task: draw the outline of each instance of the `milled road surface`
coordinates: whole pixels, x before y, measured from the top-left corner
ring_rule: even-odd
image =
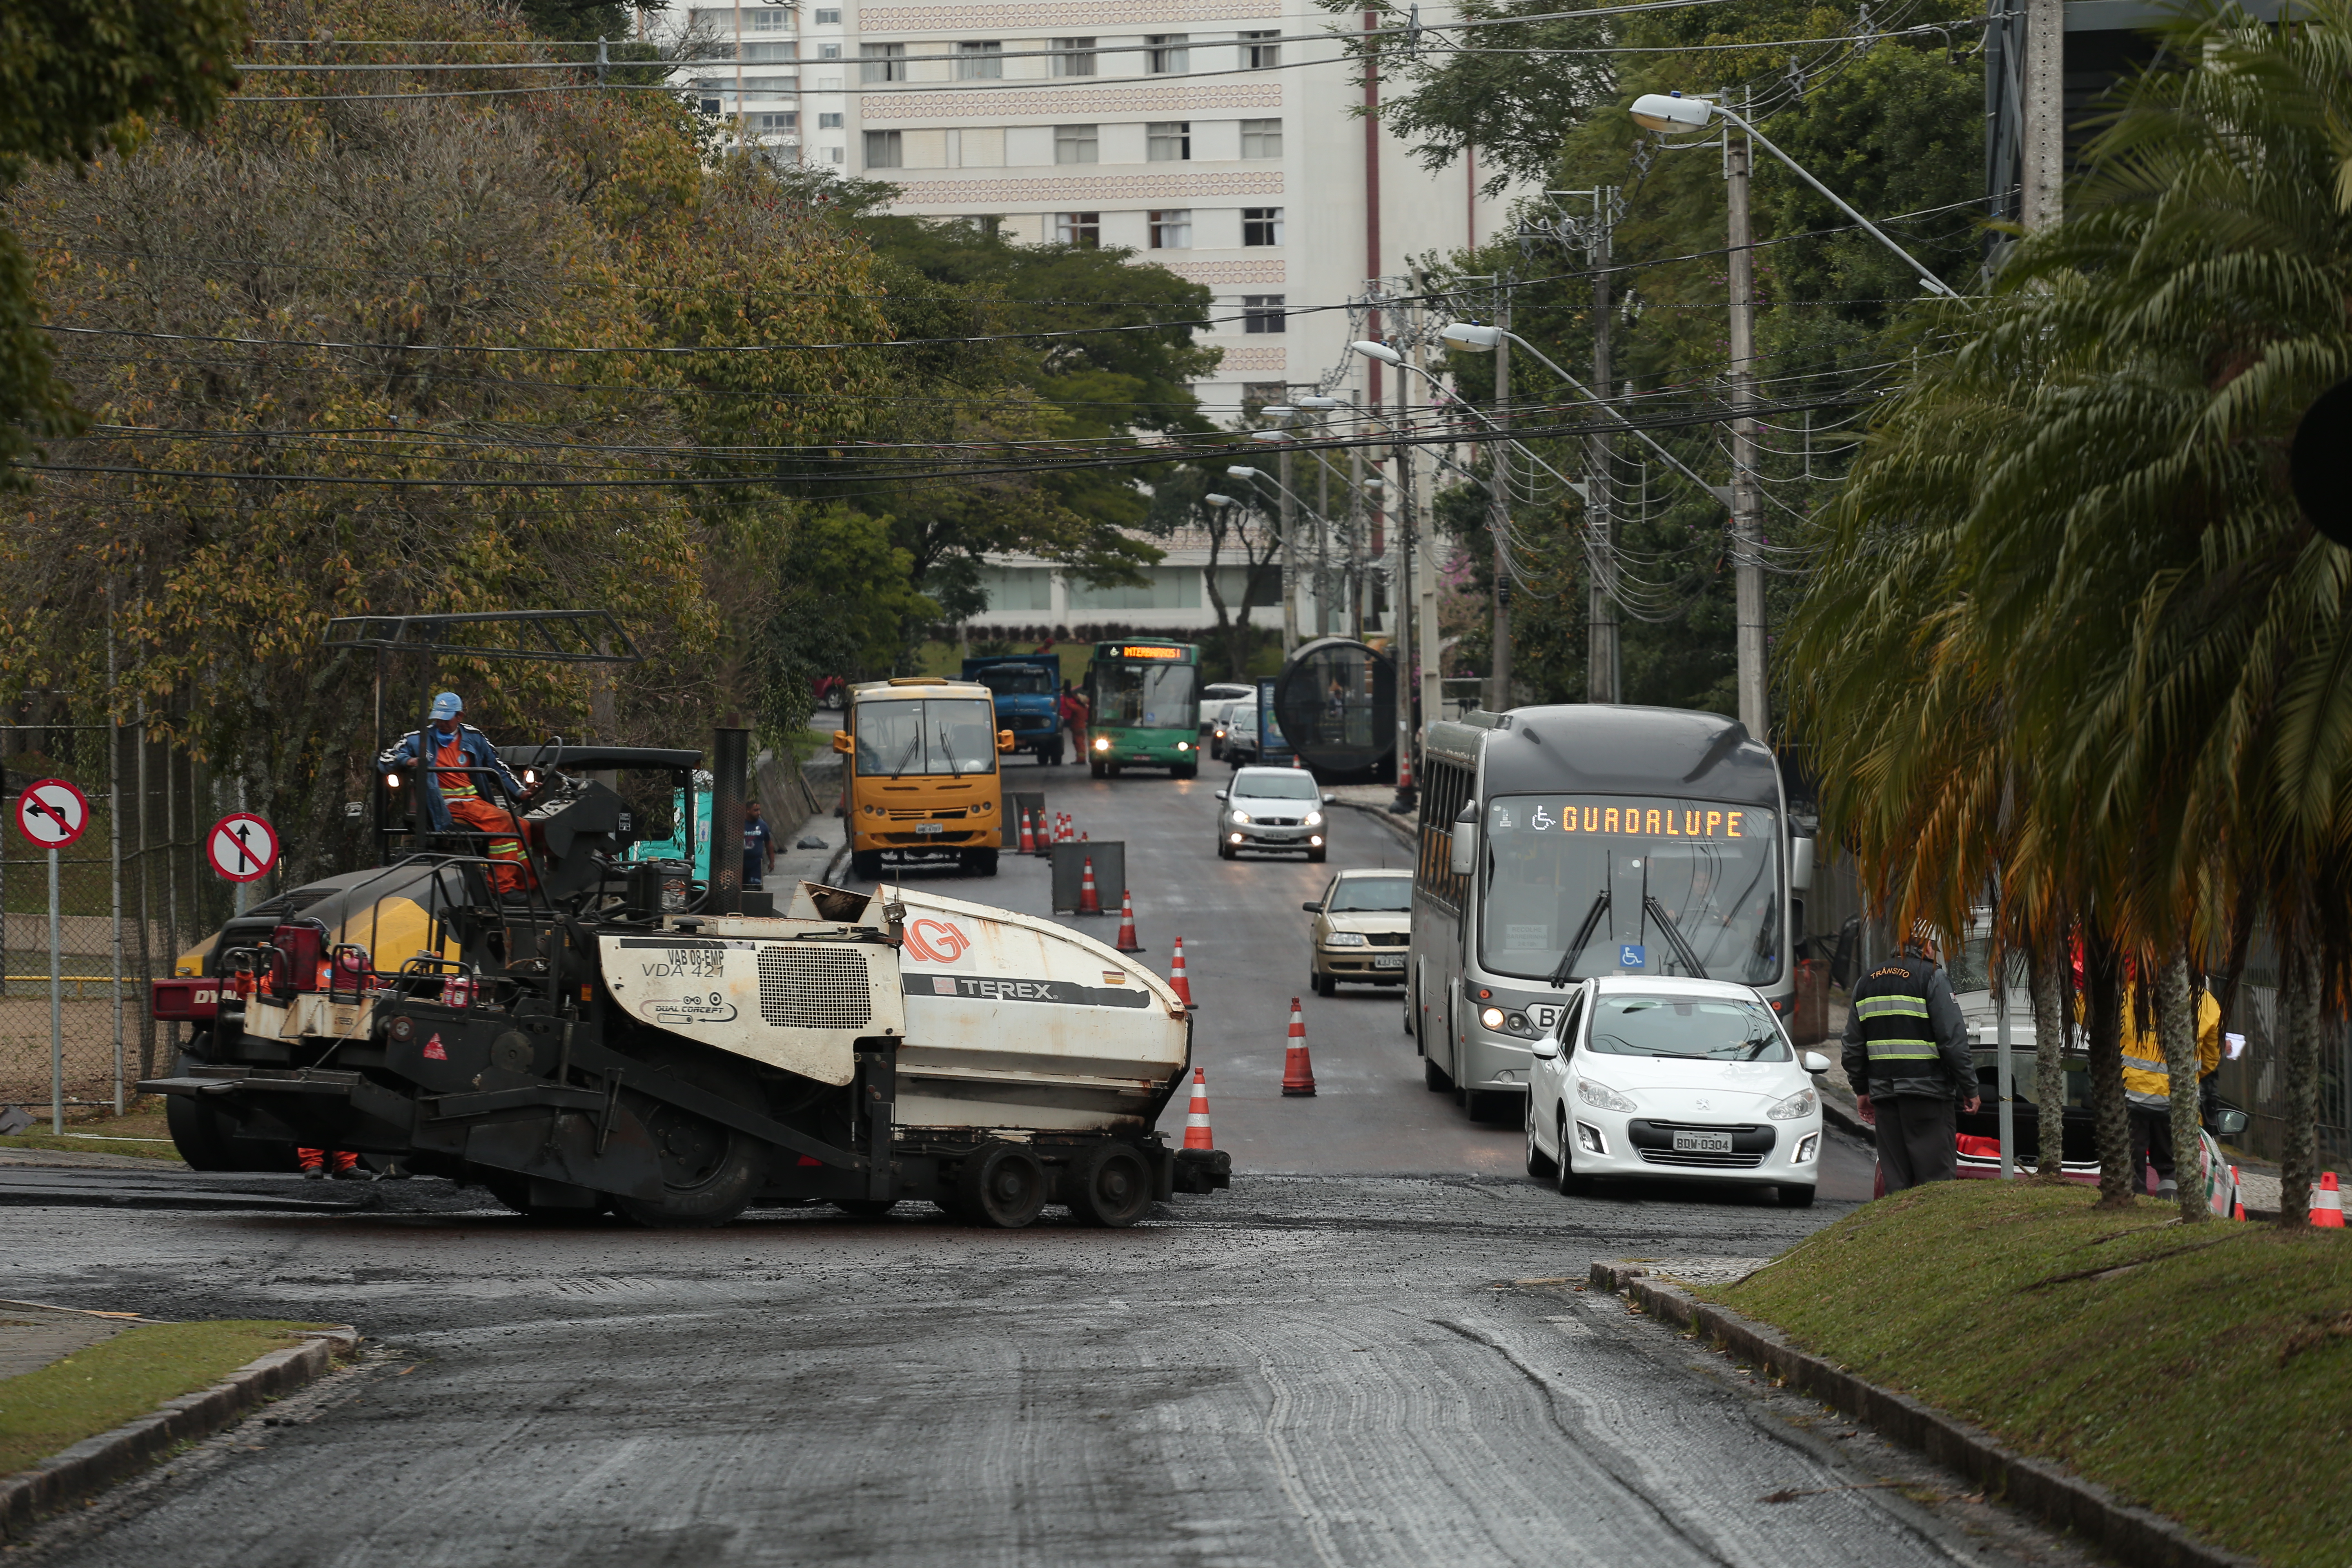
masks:
[[[963,1228],[920,1204],[873,1223],[823,1210],[758,1211],[719,1232],[535,1226],[442,1181],[365,1185],[84,1169],[0,1171],[0,1297],[167,1317],[257,1316],[354,1322],[371,1337],[366,1359],[11,1548],[11,1561],[130,1568],[395,1568],[510,1564],[1259,1565],[1742,1565],[2077,1564],[2085,1561],[1924,1463],[1744,1373],[1612,1298],[1576,1290],[1593,1258],[1766,1258],[1846,1210],[1832,1186],[1812,1211],[1786,1211],[1736,1190],[1658,1185],[1570,1200],[1518,1173],[1519,1132],[1470,1123],[1448,1098],[1426,1093],[1392,995],[1307,1002],[1320,1096],[1280,1098],[1283,1011],[1305,977],[1305,900],[1339,867],[1400,858],[1376,822],[1338,817],[1332,866],[1217,862],[1208,851],[1213,775],[1187,787],[1145,778],[1097,784],[1062,769],[1055,795],[1097,838],[1124,837],[1151,962],[1186,935],[1219,1141],[1241,1155],[1232,1192],[1176,1200],[1129,1232],[1080,1228],[1058,1210],[1019,1233]],[[1043,868],[1019,862],[957,894],[1044,910]],[[1841,1144],[1845,1182],[1868,1164]]]

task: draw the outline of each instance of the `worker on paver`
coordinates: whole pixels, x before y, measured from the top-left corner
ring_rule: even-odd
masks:
[[[505,899],[523,898],[530,873],[516,807],[526,802],[530,793],[503,763],[488,736],[477,728],[461,722],[464,702],[453,690],[437,694],[430,709],[431,767],[421,777],[426,827],[436,834],[461,831],[492,835],[485,848],[493,893]],[[389,775],[419,763],[420,733],[410,731],[378,758],[379,773]],[[509,804],[495,804],[488,796],[493,788],[502,791]]]
[[[1918,921],[1895,957],[1873,967],[1854,986],[1843,1046],[1843,1067],[1857,1096],[1859,1116],[1874,1128],[1885,1190],[1889,1194],[1932,1181],[1953,1179],[1956,1173],[1955,1110],[1973,1113],[1981,1103],[1965,1023],[1939,963],[1939,942],[1931,926]]]
[[[2133,975],[2126,981],[2122,1000],[2122,1076],[2130,1128],[2130,1169],[2137,1173],[2152,1167],[2157,1180],[2156,1195],[2168,1198],[2178,1195],[2169,1102],[2170,1082],[2153,1002]],[[2196,992],[2197,1036],[2200,1082],[2217,1070],[2221,1052],[2221,1009],[2210,992],[2199,985]]]

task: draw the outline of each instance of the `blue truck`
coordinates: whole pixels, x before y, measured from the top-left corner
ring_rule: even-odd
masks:
[[[1058,711],[1061,668],[1058,659],[1047,654],[967,658],[962,664],[962,679],[986,686],[993,695],[997,728],[1013,731],[1015,751],[1035,755],[1042,764],[1059,764],[1065,758],[1065,742]]]

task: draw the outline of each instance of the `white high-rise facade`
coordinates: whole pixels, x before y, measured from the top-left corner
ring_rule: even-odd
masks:
[[[1212,419],[1230,425],[1248,407],[1323,387],[1353,403],[1394,397],[1394,374],[1347,353],[1366,324],[1346,308],[1376,279],[1398,279],[1414,259],[1485,242],[1507,217],[1507,197],[1481,197],[1475,163],[1430,173],[1402,142],[1368,117],[1365,76],[1331,35],[1339,19],[1303,0],[1011,0],[999,4],[764,5],[692,11],[697,35],[742,50],[740,68],[698,71],[705,111],[741,120],[747,137],[807,163],[900,185],[900,214],[990,223],[1011,240],[1118,246],[1213,290],[1216,324],[1199,340],[1224,351],[1219,370],[1195,388]],[[1101,619],[1191,621],[1198,591],[1171,588],[1171,600]],[[1011,624],[1041,620],[1047,605],[1024,604],[987,616]],[[1053,610],[1091,620],[1063,596],[1057,581]]]

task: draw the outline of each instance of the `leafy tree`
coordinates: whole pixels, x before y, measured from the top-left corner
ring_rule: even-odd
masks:
[[[233,65],[247,34],[240,0],[43,0],[0,8],[0,202],[5,204],[33,163],[88,163],[104,151],[129,153],[163,118],[201,127],[236,82]],[[0,488],[23,488],[25,476],[11,469],[44,437],[68,434],[82,423],[52,371],[30,264],[11,225],[0,223]]]

